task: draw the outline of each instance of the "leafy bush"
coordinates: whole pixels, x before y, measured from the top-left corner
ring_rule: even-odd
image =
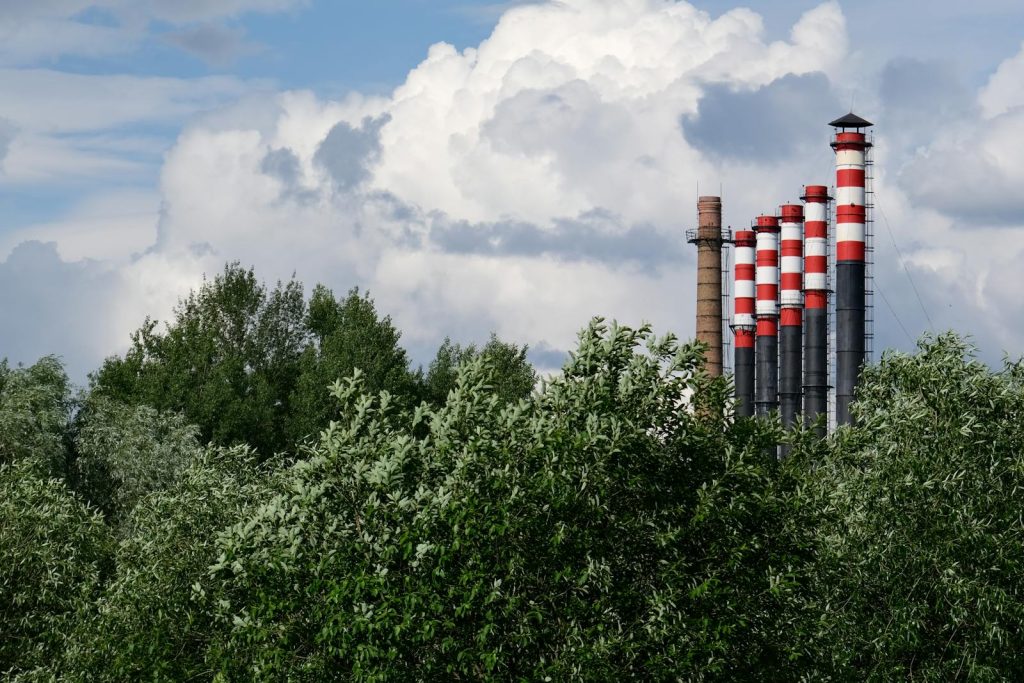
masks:
[[[504,401],[513,402],[529,397],[537,382],[537,374],[526,359],[527,348],[503,342],[493,334],[487,344],[479,349],[473,344],[462,346],[446,338],[421,381],[422,398],[435,406],[443,405],[457,382],[459,366],[481,356],[485,356],[492,372],[492,382],[491,391]]]
[[[874,679],[919,678],[923,680],[1019,680],[1024,678],[1024,662],[1018,654],[1024,649],[1024,524],[1020,515],[1024,480],[1024,365],[1010,362],[998,373],[973,358],[974,349],[952,334],[922,341],[917,355],[887,352],[879,364],[866,370],[855,406],[858,426],[840,431],[825,458],[809,477],[825,515],[818,531],[821,551],[817,567],[819,590],[816,608],[821,616],[821,661],[832,661],[837,671],[852,669]]]
[[[131,406],[100,397],[92,397],[79,414],[74,442],[75,457],[73,467],[77,489],[94,505],[103,511],[112,523],[118,522],[146,493],[166,488],[175,482],[182,471],[201,451],[197,438],[199,429],[187,423],[182,415],[174,413],[160,413],[147,405]]]
[[[779,539],[791,493],[766,447],[776,435],[771,429],[732,431],[723,418],[728,386],[701,373],[701,351],[637,330],[594,323],[585,333],[564,377],[553,381],[533,400],[507,406],[488,389],[494,377],[483,357],[465,365],[445,407],[402,412],[387,394],[364,396],[358,377],[335,386],[343,416],[280,481],[278,492],[221,536],[208,596],[220,622],[210,653],[225,678],[402,680],[486,678],[666,678],[752,675],[766,665],[786,667],[790,646],[775,617],[788,594],[786,574],[802,563],[801,550]],[[721,410],[692,413],[685,406],[693,390],[714,398]]]
[[[86,507],[58,480],[39,477],[36,464],[27,458],[16,463],[0,465],[0,673],[13,674],[49,663],[66,645],[66,635],[77,614],[94,600],[99,591],[104,572],[109,571],[111,546],[109,534],[99,513]]]
[[[248,503],[259,500],[267,473],[258,466],[250,450],[242,448],[204,450],[182,473],[176,484],[142,498],[128,516],[124,525],[129,532],[116,549],[116,574],[89,610],[84,610],[63,658],[55,668],[74,680],[172,680],[209,679],[211,672],[206,663],[206,644],[213,628],[202,586],[208,579],[208,567],[217,561],[217,531],[235,521]]]
[[[319,287],[304,323],[315,337],[297,359],[289,409],[310,408],[288,428],[303,442],[293,456],[269,457],[245,446],[200,448],[185,417],[112,400],[109,391],[138,357],[106,364],[109,372],[77,413],[60,363],[49,357],[29,368],[0,367],[0,672],[21,680],[566,680],[1016,680],[1024,677],[1024,530],[1019,501],[1024,481],[1024,363],[1008,363],[996,372],[975,360],[972,346],[952,334],[923,340],[916,354],[889,353],[865,370],[854,409],[858,422],[823,441],[807,430],[785,434],[773,420],[732,420],[728,381],[705,375],[701,347],[594,320],[560,375],[536,388],[522,349],[493,340],[482,351],[445,342],[425,378],[411,376],[394,327],[355,291],[341,302]],[[263,416],[266,396],[256,391],[217,404]],[[208,365],[171,364],[183,379],[200,367],[214,384],[225,378],[208,357]],[[203,355],[214,336],[183,336],[178,352]],[[107,523],[60,479],[70,461],[68,480],[108,513]],[[338,373],[351,373],[319,395],[313,387]],[[203,379],[194,386],[197,402],[210,399]],[[780,440],[792,446],[782,463],[774,456]],[[336,418],[314,441],[307,437],[332,416]]]
[[[44,475],[64,476],[66,466],[65,433],[73,405],[70,393],[70,384],[61,364],[55,357],[47,356],[28,368],[10,368],[5,360],[0,363],[0,464],[30,459]]]

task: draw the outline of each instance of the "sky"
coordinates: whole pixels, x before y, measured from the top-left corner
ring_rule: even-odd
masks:
[[[320,281],[341,294],[358,285],[392,318],[415,362],[427,363],[445,336],[464,343],[485,341],[490,333],[531,347],[531,359],[544,370],[556,369],[592,315],[691,337],[694,330],[695,255],[682,236],[696,221],[696,194],[723,194],[725,222],[736,227],[799,197],[804,184],[834,184],[827,122],[851,109],[875,123],[875,349],[910,349],[921,334],[952,329],[970,336],[987,362],[1024,355],[1024,192],[1024,5],[1017,0],[934,1],[924,13],[916,0],[803,1],[541,0],[522,2],[450,0],[0,0],[0,355],[19,363],[58,353],[78,383],[108,355],[123,352],[146,317],[167,320],[179,298],[236,259],[269,282],[296,276],[308,286]]]

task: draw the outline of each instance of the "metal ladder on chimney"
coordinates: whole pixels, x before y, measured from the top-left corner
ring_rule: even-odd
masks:
[[[873,146],[873,133],[869,131],[867,135],[868,146],[865,152],[865,364],[875,360],[874,353],[874,235],[873,210],[874,206],[873,175],[874,164],[871,153]]]
[[[836,301],[834,285],[835,279],[835,260],[834,256],[837,237],[836,232],[836,202],[832,198],[836,196],[836,187],[832,186],[829,193],[828,207],[826,213],[826,233],[827,237],[826,260],[826,287],[828,292],[826,324],[826,342],[827,346],[826,361],[826,374],[828,385],[826,392],[827,400],[827,430],[830,434],[836,428],[836,402],[835,393],[836,381],[835,372],[837,364],[836,359],[836,340],[835,333]]]
[[[721,321],[722,329],[722,360],[723,374],[733,372],[732,335],[731,323],[732,317],[731,292],[732,272],[730,255],[731,251],[729,248],[732,244],[732,235],[731,226],[722,230],[721,257],[721,303],[722,317]]]

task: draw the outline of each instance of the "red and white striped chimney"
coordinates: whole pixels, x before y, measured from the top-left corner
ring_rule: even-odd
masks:
[[[829,216],[828,203],[831,198],[825,185],[807,185],[804,189],[804,259],[805,263],[804,296],[804,412],[806,423],[811,424],[821,415],[827,413],[828,371],[827,351],[828,335],[828,220]],[[818,431],[822,437],[827,433],[827,423]]]
[[[837,262],[865,262],[865,229],[866,215],[865,198],[865,154],[867,145],[865,132],[838,132],[834,144],[837,160],[836,180],[837,246]]]
[[[735,248],[734,315],[732,328],[734,333],[734,383],[737,402],[736,411],[737,416],[751,417],[754,412],[755,384],[755,332],[756,328],[755,311],[756,290],[755,285],[755,233],[750,230],[737,230],[734,239]]]
[[[828,202],[831,198],[828,194],[828,187],[819,185],[806,185],[803,198],[805,204],[804,211],[805,221],[804,225],[805,241],[804,245],[805,263],[805,308],[827,309],[828,282],[827,278],[828,264]]]
[[[873,124],[851,113],[829,124],[837,129],[832,145],[836,155],[836,223],[837,239],[836,282],[836,418],[838,424],[851,424],[850,405],[854,399],[861,368],[865,360],[866,338],[866,227],[867,217],[866,194],[866,168],[867,152],[872,144],[865,131]]]
[[[800,324],[800,312],[803,306],[803,206],[794,204],[780,206],[781,255],[780,266],[781,274],[780,289],[781,325]]]
[[[780,414],[783,425],[788,428],[795,424],[797,415],[801,412],[802,384],[802,346],[803,272],[803,206],[798,204],[788,204],[780,206],[781,241],[780,278],[779,382]]]
[[[767,415],[777,409],[778,401],[778,326],[779,310],[778,306],[779,282],[779,222],[776,216],[762,215],[756,219],[756,288],[757,292],[756,309],[757,327],[756,350],[756,391],[755,405],[757,415]]]

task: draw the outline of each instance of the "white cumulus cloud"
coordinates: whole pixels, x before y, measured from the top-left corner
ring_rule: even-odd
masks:
[[[326,100],[307,92],[239,93],[237,101],[194,116],[161,164],[158,201],[138,196],[133,200],[159,211],[151,246],[108,256],[86,250],[83,235],[54,224],[22,236],[56,241],[55,251],[70,260],[91,255],[90,268],[103,269],[108,296],[119,303],[105,319],[74,333],[97,341],[91,348],[115,351],[147,313],[164,318],[178,295],[234,258],[271,280],[296,274],[309,285],[319,280],[341,292],[354,285],[369,289],[422,361],[445,335],[481,341],[489,331],[548,350],[570,348],[576,332],[594,313],[692,334],[694,255],[683,239],[683,229],[694,226],[696,194],[724,192],[726,222],[739,226],[787,201],[797,201],[803,184],[831,184],[834,160],[828,144],[827,116],[842,114],[837,93],[845,93],[848,46],[839,4],[828,1],[801,16],[785,41],[768,41],[759,15],[741,8],[714,17],[684,2],[661,0],[554,0],[512,6],[482,44],[463,50],[437,43],[391,94]],[[881,153],[878,184],[888,218],[906,253],[906,267],[916,274],[936,324],[957,320],[937,310],[947,303],[975,307],[980,291],[999,279],[976,268],[975,254],[957,249],[957,225],[935,205],[922,210],[909,200],[920,198],[886,167]],[[905,264],[879,249],[880,280],[899,311],[920,310],[900,274]],[[878,344],[898,342],[893,325],[880,325]],[[985,322],[986,335],[1001,340],[1009,326]],[[0,275],[25,257],[14,248]],[[0,108],[0,115],[19,123],[28,117]],[[147,222],[120,228],[137,237]],[[926,322],[906,320],[915,336]],[[191,17],[206,20],[198,2]],[[212,100],[231,90],[212,88]],[[972,267],[975,277],[954,280]]]
[[[685,3],[658,0],[600,1],[527,4],[507,11],[486,42],[463,51],[438,43],[388,98],[353,95],[339,102],[324,102],[307,93],[289,93],[208,116],[185,131],[163,165],[161,189],[166,209],[160,227],[160,253],[185,253],[199,245],[222,258],[256,264],[268,279],[297,274],[343,289],[354,284],[368,287],[404,330],[408,343],[428,346],[448,334],[482,335],[491,329],[516,340],[565,349],[591,314],[602,314],[686,331],[692,324],[693,304],[687,290],[695,272],[681,232],[692,223],[697,182],[749,188],[729,207],[740,222],[799,194],[801,183],[828,179],[764,173],[767,162],[715,161],[687,142],[685,117],[699,116],[703,94],[713,85],[737,92],[752,92],[786,76],[820,74],[811,86],[824,96],[844,49],[843,18],[836,3],[826,3],[801,17],[789,42],[767,42],[758,15],[738,9],[715,19]],[[828,151],[823,129],[807,133]]]
[[[1020,141],[1024,136],[1024,46],[1018,54],[1002,62],[978,94],[975,109],[980,115],[965,117],[945,127],[934,142],[920,150],[902,171],[902,181],[911,197],[920,204],[936,208],[971,225],[990,226],[1018,226],[1024,223],[1024,197],[1018,189],[1024,184],[1024,157],[1018,151]]]

